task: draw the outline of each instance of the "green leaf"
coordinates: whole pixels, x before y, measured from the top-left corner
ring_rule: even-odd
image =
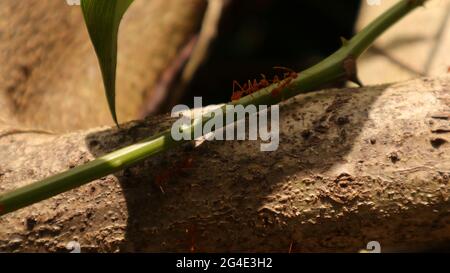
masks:
[[[134,0],[82,0],[81,5],[86,25],[97,55],[101,69],[105,91],[107,97],[108,103],[114,121],[118,126],[115,103],[116,79],[117,53],[117,48],[119,25],[124,14]]]

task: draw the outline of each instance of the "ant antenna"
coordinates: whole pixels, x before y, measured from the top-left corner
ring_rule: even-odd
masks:
[[[274,66],[273,69],[282,70],[296,73],[294,70],[286,67],[280,66]]]

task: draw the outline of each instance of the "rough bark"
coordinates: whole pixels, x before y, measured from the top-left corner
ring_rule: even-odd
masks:
[[[29,0],[25,1],[3,0],[0,4],[0,99],[0,127],[6,123],[16,128],[25,127],[62,132],[77,129],[86,129],[98,126],[113,124],[105,97],[98,62],[88,36],[79,7],[67,5],[65,0]],[[117,112],[121,122],[137,119],[144,104],[144,97],[151,97],[153,88],[164,70],[176,57],[180,49],[188,42],[198,29],[206,3],[204,0],[185,1],[181,0],[136,0],[127,12],[122,23],[119,38],[117,93]]]
[[[433,79],[427,78],[407,82],[354,89],[327,90],[296,97],[282,104],[280,122],[280,147],[276,152],[266,153],[259,151],[259,141],[206,142],[195,148],[186,146],[158,156],[139,165],[56,197],[0,218],[0,251],[64,251],[69,241],[78,241],[82,251],[148,251],[152,252],[167,251],[265,251],[269,252],[306,251],[357,251],[364,248],[369,241],[379,241],[383,249],[412,249],[450,241],[450,123],[450,77]],[[100,155],[148,136],[169,126],[171,120],[167,117],[155,117],[144,121],[128,123],[122,130],[102,128],[63,135],[15,134],[0,138],[0,192],[10,190],[88,161]]]

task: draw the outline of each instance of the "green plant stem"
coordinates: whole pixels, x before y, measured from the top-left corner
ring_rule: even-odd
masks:
[[[4,194],[0,196],[0,215],[6,214],[80,186],[138,163],[152,156],[188,141],[176,141],[172,139],[170,129],[160,134],[151,137],[139,143],[128,146],[96,159],[88,163]],[[341,79],[350,79],[357,71],[346,68],[346,60],[354,61],[387,29],[415,8],[423,4],[427,0],[402,0],[379,17],[355,36],[349,42],[344,42],[342,47],[332,55],[316,65],[300,73],[281,91],[280,95],[274,96],[271,92],[279,86],[277,83],[236,101],[229,103],[229,105],[273,105],[296,95],[309,92],[325,83]],[[193,135],[195,126],[203,125],[210,117],[204,116],[200,121],[185,129]],[[222,111],[226,113],[224,104]]]

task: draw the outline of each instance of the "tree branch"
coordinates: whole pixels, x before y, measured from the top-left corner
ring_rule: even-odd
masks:
[[[449,99],[450,77],[438,79],[427,78],[402,83],[353,89],[327,90],[298,96],[281,104],[280,148],[274,153],[260,153],[259,142],[222,141],[206,142],[198,147],[181,146],[112,175],[0,218],[0,251],[67,251],[64,246],[71,241],[78,241],[83,251],[204,251],[208,252],[237,251],[271,251],[288,252],[292,244],[292,251],[357,251],[364,248],[369,241],[380,241],[383,250],[428,247],[438,242],[447,243],[450,238],[450,180],[450,140],[448,121],[439,114],[450,111]],[[102,128],[59,136],[17,134],[0,138],[0,191],[7,191],[88,162],[120,147],[129,145],[169,127],[173,121],[166,117],[155,117],[145,121],[126,124],[123,130]]]

